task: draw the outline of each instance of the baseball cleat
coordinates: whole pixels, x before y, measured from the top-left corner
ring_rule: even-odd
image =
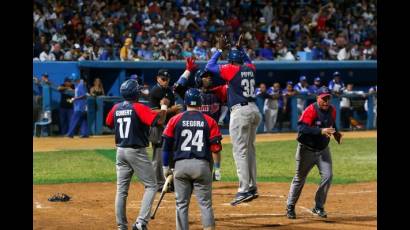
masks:
[[[220,181],[221,179],[221,174],[220,169],[215,169],[215,171],[213,173],[213,181]]]
[[[316,207],[312,209],[312,212],[313,214],[323,218],[327,218],[327,214],[324,210],[323,208],[318,208]]]
[[[249,192],[242,193],[238,192],[236,195],[235,199],[230,203],[233,206],[235,206],[241,203],[251,199],[253,198],[253,194]]]
[[[292,205],[288,205],[286,210],[286,214],[288,218],[289,219],[296,219],[295,207]]]
[[[142,224],[138,222],[137,222],[132,226],[132,230],[148,230],[147,226],[144,224]]]

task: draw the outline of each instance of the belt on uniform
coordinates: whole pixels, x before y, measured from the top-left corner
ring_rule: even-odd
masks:
[[[240,107],[248,105],[248,104],[254,102],[252,101],[248,102],[244,102],[236,104],[232,106],[231,105],[230,112],[231,112],[236,109]]]

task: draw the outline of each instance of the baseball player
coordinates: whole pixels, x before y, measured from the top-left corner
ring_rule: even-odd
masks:
[[[340,78],[341,76],[339,72],[337,71],[333,73],[333,75],[334,79],[330,81],[328,87],[332,94],[336,95],[337,96],[341,95],[345,87],[344,83],[342,82]]]
[[[228,83],[228,105],[231,111],[229,129],[233,147],[233,155],[237,169],[237,173],[239,180],[239,188],[234,200],[230,204],[234,206],[242,202],[251,200],[257,197],[256,171],[255,142],[257,128],[262,118],[258,108],[255,102],[256,98],[255,91],[255,77],[256,69],[247,55],[241,47],[241,43],[242,35],[241,35],[235,47],[229,51],[228,60],[229,64],[219,65],[216,63],[222,52],[222,48],[226,48],[225,44],[225,40],[222,36],[218,39],[217,50],[208,62],[206,66],[206,70],[219,75]]]
[[[166,177],[172,173],[169,168],[168,155],[173,153],[173,158],[175,162],[174,173],[174,181],[176,201],[176,230],[189,230],[188,210],[192,192],[195,193],[201,212],[203,228],[208,230],[215,229],[215,223],[212,205],[212,182],[210,166],[211,154],[218,154],[222,150],[221,141],[222,137],[216,121],[212,118],[199,110],[203,101],[199,89],[191,88],[185,93],[184,102],[187,107],[186,111],[175,116],[170,120],[163,133],[164,138],[163,153],[163,166],[164,176]]]
[[[290,189],[287,202],[287,217],[290,219],[296,219],[295,205],[300,195],[307,176],[311,169],[316,165],[321,176],[321,181],[315,197],[315,206],[312,210],[313,213],[323,218],[327,217],[324,207],[331,182],[333,173],[332,170],[332,163],[330,151],[328,145],[332,134],[340,145],[342,135],[338,131],[335,124],[336,114],[336,109],[330,104],[331,94],[327,88],[322,88],[318,93],[317,102],[308,106],[303,112],[298,123],[298,144],[296,152],[296,173],[291,183]]]
[[[156,77],[157,83],[151,90],[149,96],[149,102],[151,109],[158,112],[160,109],[160,101],[164,99],[168,104],[168,108],[166,118],[164,125],[165,126],[171,117],[180,112],[181,108],[179,105],[175,105],[175,97],[171,87],[169,87],[170,75],[167,69],[160,69]],[[151,127],[150,132],[150,140],[152,144],[153,152],[152,162],[156,176],[158,184],[158,192],[162,191],[162,188],[165,182],[165,178],[163,176],[161,152],[162,154],[162,137],[163,127],[159,126],[157,127]]]
[[[309,87],[309,90],[311,94],[317,94],[317,93],[320,87],[321,89],[322,85],[320,77],[318,76],[319,77],[315,77],[314,80],[314,84]]]
[[[310,94],[309,87],[306,76],[300,76],[299,81],[294,87],[294,90],[300,95],[304,95],[306,96]],[[303,111],[305,107],[306,103],[306,99],[301,98],[297,98],[297,103],[298,115],[300,115]]]
[[[81,126],[80,133],[80,138],[88,138],[89,134],[87,119],[87,113],[88,109],[87,102],[87,90],[86,83],[85,79],[78,77],[76,75],[72,76],[76,78],[74,97],[69,100],[70,103],[73,103],[74,107],[73,112],[68,130],[66,136],[72,139],[79,124]]]
[[[210,72],[202,70],[198,70],[195,74],[195,86],[199,89],[201,96],[201,105],[198,109],[202,112],[213,118],[217,123],[221,113],[221,104],[225,102],[227,97],[227,86],[223,85],[214,87],[212,81],[213,74]],[[174,88],[174,92],[180,96],[181,98],[185,98],[185,93],[188,89],[187,85],[189,77],[196,67],[194,58],[188,58],[186,62],[186,68],[185,72],[181,75],[176,84]],[[219,181],[221,180],[220,159],[220,155],[218,154],[212,159],[213,163],[211,164],[213,171],[213,176],[214,180]]]
[[[125,101],[115,104],[109,113],[106,119],[107,126],[111,128],[115,128],[115,141],[117,148],[116,159],[117,189],[115,203],[116,221],[119,230],[127,229],[126,204],[131,178],[134,173],[138,176],[139,180],[144,184],[145,190],[141,205],[140,212],[138,217],[133,225],[133,230],[147,229],[147,225],[150,217],[150,212],[155,196],[157,189],[157,182],[152,164],[147,155],[146,148],[149,143],[148,139],[149,127],[163,125],[167,108],[165,100],[161,100],[161,113],[153,112],[149,107],[137,102],[139,97],[141,88],[137,81],[131,79],[124,82],[120,88],[120,94],[124,97]]]

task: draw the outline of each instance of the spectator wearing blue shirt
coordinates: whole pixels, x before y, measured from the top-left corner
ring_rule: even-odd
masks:
[[[141,48],[138,50],[137,55],[137,56],[143,60],[152,60],[153,58],[152,56],[153,52],[148,48],[149,42],[147,41],[143,42],[145,43],[141,43]]]
[[[77,127],[80,125],[81,126],[80,131],[80,137],[84,138],[89,136],[87,117],[87,89],[85,80],[76,76],[76,80],[74,97],[70,100],[73,104],[74,106],[74,110],[67,135],[67,137],[73,138],[74,135]]]
[[[328,87],[332,94],[338,96],[342,93],[345,88],[345,86],[343,82],[342,82],[340,78],[341,76],[339,72],[337,71],[333,73],[333,75],[334,79],[330,81]]]
[[[261,48],[259,51],[259,59],[264,60],[274,60],[273,54],[274,56],[270,43],[270,41],[268,40],[264,42],[264,48]]]
[[[206,60],[208,59],[207,52],[203,45],[204,40],[200,38],[198,38],[197,41],[197,45],[194,47],[193,52],[194,56],[199,60]]]
[[[316,77],[315,79],[314,77],[314,84],[309,87],[309,90],[311,94],[317,94],[317,93],[320,87],[321,89],[322,85],[320,77]]]

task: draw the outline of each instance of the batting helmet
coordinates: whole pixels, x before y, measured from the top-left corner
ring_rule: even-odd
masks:
[[[132,101],[137,100],[140,94],[141,87],[137,81],[132,79],[129,79],[122,83],[121,87],[120,88],[120,93],[122,97],[126,100],[128,100]]]
[[[243,62],[243,53],[239,50],[235,48],[232,48],[229,52],[228,57],[228,61],[231,62],[236,62],[242,64]]]
[[[195,88],[191,88],[186,91],[184,101],[185,105],[190,106],[201,106],[202,103],[201,94],[199,90]]]
[[[198,70],[195,74],[195,79],[194,77],[196,87],[201,88],[203,84],[202,79],[203,78],[210,75],[210,76],[214,76],[213,75],[211,72],[203,70]]]

